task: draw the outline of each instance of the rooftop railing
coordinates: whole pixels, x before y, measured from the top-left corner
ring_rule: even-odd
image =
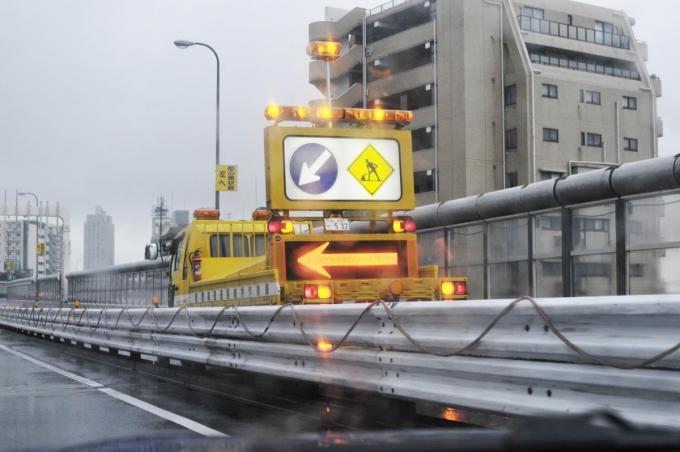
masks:
[[[521,30],[539,33],[603,45],[617,48],[630,49],[630,40],[628,36],[621,34],[614,33],[583,27],[571,25],[523,15],[519,15],[518,20]]]
[[[401,4],[405,3],[410,0],[391,0],[384,3],[367,11],[367,15],[369,16],[383,12]]]

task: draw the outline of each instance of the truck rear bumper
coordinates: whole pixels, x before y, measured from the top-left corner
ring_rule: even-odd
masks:
[[[282,283],[283,292],[282,303],[310,303],[323,304],[353,302],[368,302],[380,300],[398,301],[421,300],[435,300],[437,292],[437,278],[388,278],[384,279],[328,280],[299,281]],[[312,298],[305,298],[304,285],[331,286],[332,296],[326,299]]]

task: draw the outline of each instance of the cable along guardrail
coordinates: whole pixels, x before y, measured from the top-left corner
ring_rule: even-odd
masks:
[[[159,308],[75,309],[0,307],[0,325],[20,332],[116,354],[123,352],[159,360],[186,362],[367,391],[440,408],[495,414],[506,417],[589,412],[606,407],[634,423],[680,428],[680,390],[678,340],[680,320],[680,295],[545,299],[485,300],[458,302],[414,302],[332,305],[228,306],[221,308]]]
[[[1,324],[49,327],[53,333],[73,327],[95,330],[125,330],[164,334],[187,335],[197,338],[224,338],[305,344],[322,353],[332,353],[344,345],[421,353],[442,357],[464,355],[592,363],[623,370],[649,367],[680,368],[680,356],[673,356],[680,348],[680,335],[672,334],[680,323],[680,295],[660,295],[636,297],[591,297],[566,301],[559,299],[538,300],[527,296],[511,300],[464,302],[389,303],[381,301],[360,305],[328,306],[301,306],[286,304],[275,307],[242,307],[231,305],[220,308],[143,308],[98,309],[5,307],[0,309]],[[530,334],[533,325],[538,334]]]

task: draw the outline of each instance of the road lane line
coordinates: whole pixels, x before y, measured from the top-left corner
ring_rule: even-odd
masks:
[[[210,437],[228,437],[228,435],[213,429],[190,419],[166,410],[111,388],[106,387],[98,382],[91,380],[60,368],[13,349],[4,345],[0,344],[0,349],[34,364],[95,389],[111,397],[130,405],[179,425],[202,435]]]

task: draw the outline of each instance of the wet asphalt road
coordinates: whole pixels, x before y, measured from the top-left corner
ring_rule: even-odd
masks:
[[[162,369],[151,364],[62,344],[0,329],[0,449],[58,448],[120,438],[179,433],[185,435],[276,436],[307,432],[399,428],[404,416],[389,405],[385,408],[360,396],[351,400],[322,396],[315,392],[287,390],[278,381],[263,387],[256,384],[253,376],[241,373],[195,377],[191,370]],[[198,383],[201,378],[205,381],[220,380],[220,388],[211,389]],[[411,420],[407,427],[431,426],[428,420]],[[363,411],[370,409],[380,414],[376,417]],[[388,418],[380,417],[392,411]]]

